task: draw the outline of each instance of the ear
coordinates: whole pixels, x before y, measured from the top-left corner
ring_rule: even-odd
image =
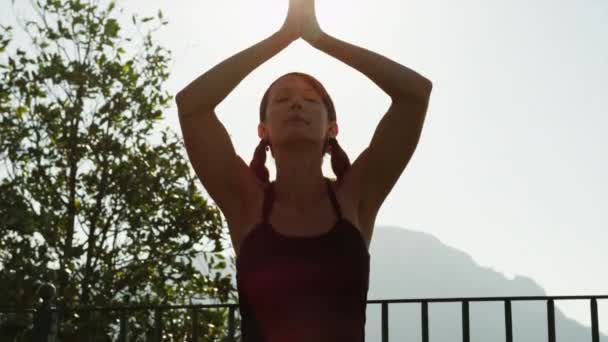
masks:
[[[267,134],[265,125],[263,124],[265,123],[260,122],[258,125],[258,136],[260,139],[264,139],[265,138]]]
[[[330,121],[328,125],[328,130],[327,134],[329,137],[336,138],[339,132],[339,129],[338,125],[336,121]]]

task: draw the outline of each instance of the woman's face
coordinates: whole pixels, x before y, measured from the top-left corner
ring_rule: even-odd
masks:
[[[320,94],[304,79],[295,75],[289,75],[280,79],[273,85],[268,94],[268,103],[266,109],[266,121],[260,124],[258,130],[260,138],[268,138],[273,146],[293,143],[309,143],[322,145],[328,135],[334,137],[337,133],[337,127],[335,122],[329,122],[327,110]]]

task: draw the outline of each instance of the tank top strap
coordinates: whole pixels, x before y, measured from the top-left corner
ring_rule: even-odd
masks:
[[[330,179],[326,177],[324,177],[326,181],[329,195],[331,202],[337,217],[341,220],[342,218],[342,213],[338,202],[332,187]]]
[[[273,182],[269,182],[266,186],[264,192],[264,196],[263,209],[261,221],[264,225],[268,224],[268,221],[270,213],[271,212],[274,200]]]

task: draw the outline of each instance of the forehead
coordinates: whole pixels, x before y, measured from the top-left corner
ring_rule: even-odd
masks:
[[[289,75],[283,77],[276,81],[276,83],[272,86],[271,93],[279,92],[284,91],[291,91],[295,90],[315,92],[316,94],[316,91],[311,83],[302,77],[295,75]]]

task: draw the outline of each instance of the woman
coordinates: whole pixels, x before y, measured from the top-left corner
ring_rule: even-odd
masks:
[[[418,143],[432,88],[431,82],[417,73],[380,55],[332,37],[320,28],[315,15],[314,0],[290,0],[287,18],[279,30],[266,39],[218,64],[179,92],[176,98],[182,131],[189,158],[200,180],[226,218],[237,259],[237,284],[244,341],[290,342],[297,341],[363,341],[369,273],[369,245],[377,212],[409,161]],[[298,72],[282,76],[269,87],[262,100],[258,130],[260,143],[249,166],[236,154],[227,132],[216,116],[215,108],[250,72],[299,38],[363,73],[391,97],[392,103],[377,127],[370,144],[352,164],[337,142],[338,127],[333,103],[321,84],[310,76]],[[330,153],[336,181],[323,177],[321,166],[324,153]],[[270,183],[265,165],[266,151],[270,151],[276,162],[276,180]]]

